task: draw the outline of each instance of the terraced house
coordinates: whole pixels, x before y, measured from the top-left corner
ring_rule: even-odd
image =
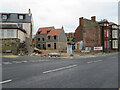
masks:
[[[30,10],[30,8],[28,13],[0,13],[0,39],[2,42],[1,47],[2,45],[2,51],[3,53],[10,52],[14,54],[17,54],[21,52],[25,54],[25,53],[29,54],[32,53],[33,50],[32,45],[32,40],[33,26],[33,22],[32,15]]]
[[[39,29],[36,34],[36,47],[42,50],[42,49],[47,50],[66,50],[67,46],[67,38],[64,32],[63,27],[60,29],[56,29],[53,27],[47,27],[43,28],[39,28]]]

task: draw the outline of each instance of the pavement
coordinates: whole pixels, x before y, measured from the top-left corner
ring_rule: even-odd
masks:
[[[48,59],[46,58],[42,59],[39,57],[28,57],[10,58],[3,57],[2,61],[2,68],[3,72],[2,77],[3,78],[2,82],[0,82],[1,85],[2,83],[3,88],[118,88],[118,64],[118,54],[116,53],[117,54],[112,54],[105,56],[92,57],[84,58],[69,58],[71,59],[55,58]]]

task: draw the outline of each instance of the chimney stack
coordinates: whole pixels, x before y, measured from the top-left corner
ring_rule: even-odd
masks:
[[[83,24],[83,17],[79,18],[79,25],[82,26]]]
[[[64,29],[63,25],[62,27],[62,31]]]
[[[96,20],[96,16],[92,16],[91,19],[91,20],[95,22]]]
[[[31,10],[29,8],[29,12],[28,10],[29,13],[29,16],[31,16]]]

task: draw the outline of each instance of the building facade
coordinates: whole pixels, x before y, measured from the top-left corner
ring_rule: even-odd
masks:
[[[45,50],[63,50],[64,49],[65,50],[67,46],[67,39],[63,29],[64,28],[60,29],[56,29],[53,27],[45,27],[43,28],[39,28],[39,29],[36,34],[36,46],[38,49]]]
[[[100,21],[99,24],[101,27],[101,37],[102,35],[101,40],[102,40],[101,43],[103,47],[103,51],[106,52],[114,51],[118,51],[118,25],[114,23],[110,22],[108,22],[108,21],[104,19],[105,20]]]
[[[95,46],[96,47],[100,47],[101,45],[101,36],[100,27],[98,23],[96,21],[96,17],[94,16],[90,18],[92,19],[91,20],[87,19],[86,19],[82,17],[79,19],[79,25],[75,31],[75,37],[76,49],[79,50],[93,50]]]
[[[19,39],[21,44],[23,44],[23,42],[26,49],[26,52],[29,54],[31,54],[33,50],[32,46],[32,42],[33,26],[33,22],[32,15],[30,10],[30,8],[28,13],[0,13],[0,19],[1,17],[0,21],[1,27],[0,31],[2,34],[1,39],[5,41],[6,39],[10,40],[8,39]],[[9,52],[11,50],[12,52],[11,48],[8,48]],[[4,49],[3,47],[2,49]]]
[[[111,35],[111,49],[115,51],[119,51],[118,50],[119,41],[118,43],[119,40],[119,35],[118,37],[119,33],[118,25],[114,23],[110,23]]]
[[[46,49],[47,36],[50,31],[56,28],[52,27],[45,27],[43,28],[39,28],[39,29],[36,34],[36,47],[39,49],[44,49],[42,50]]]
[[[46,49],[49,50],[60,50],[58,51],[62,50],[60,51],[65,50],[66,50],[67,46],[67,39],[63,29],[53,29],[55,30],[51,30],[49,34],[48,33],[47,38]]]

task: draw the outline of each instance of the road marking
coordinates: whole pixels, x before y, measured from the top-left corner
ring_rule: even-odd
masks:
[[[101,62],[103,60],[96,60],[98,61],[93,61],[96,62]]]
[[[86,62],[89,64],[99,62],[103,61],[104,60],[95,60],[97,61]]]
[[[11,64],[13,63],[7,62],[3,62],[3,64]]]
[[[28,61],[23,61],[21,62],[26,63]]]
[[[87,62],[89,64],[94,62]]]
[[[8,80],[0,82],[0,84],[2,84],[7,83],[13,81],[11,80]]]
[[[68,66],[56,69],[43,72],[44,74],[57,71],[67,69],[72,68],[78,66],[76,65],[70,65],[72,66]]]

